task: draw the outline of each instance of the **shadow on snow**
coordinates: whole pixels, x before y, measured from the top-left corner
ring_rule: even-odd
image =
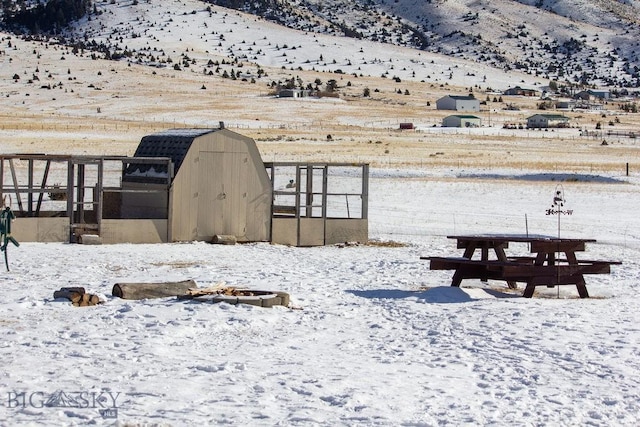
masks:
[[[369,290],[348,290],[349,293],[362,298],[375,299],[414,299],[418,302],[446,304],[447,303],[460,303],[476,301],[484,299],[520,298],[520,295],[502,292],[494,289],[480,288],[461,288],[449,286],[442,286],[419,291],[403,290],[385,289]]]

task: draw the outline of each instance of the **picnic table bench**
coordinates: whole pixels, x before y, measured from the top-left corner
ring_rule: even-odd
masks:
[[[485,282],[490,279],[506,281],[509,287],[516,290],[518,281],[526,284],[523,296],[528,298],[532,297],[537,286],[552,287],[562,285],[575,285],[581,298],[589,297],[584,278],[584,274],[609,274],[611,265],[622,264],[618,261],[592,260],[578,260],[575,254],[586,250],[586,243],[595,242],[595,239],[580,239],[556,238],[545,236],[499,235],[458,235],[446,237],[457,241],[457,247],[464,250],[462,257],[420,257],[430,260],[430,270],[455,270],[451,285],[459,287],[463,279],[479,279]],[[505,249],[508,248],[510,242],[520,242],[529,244],[531,256],[507,256]],[[473,255],[479,252],[479,259]],[[557,256],[564,253],[564,257]]]

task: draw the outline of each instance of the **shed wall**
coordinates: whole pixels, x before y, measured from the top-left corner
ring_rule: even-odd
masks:
[[[436,101],[436,105],[438,110],[456,110],[456,101],[452,98],[448,97],[444,97]]]
[[[368,242],[368,219],[328,219],[326,225],[325,240],[325,244],[328,245],[347,242],[347,241],[364,243]]]
[[[268,241],[270,231],[271,187],[268,175],[254,141],[251,139],[227,130],[222,130],[196,137],[173,181],[171,207],[171,241],[209,240],[216,234],[235,235],[239,241]]]
[[[475,100],[457,100],[456,103],[456,110],[459,111],[471,111],[475,112],[479,111],[479,101]]]
[[[120,193],[121,204],[120,213],[120,218],[131,219],[167,219],[168,196],[165,185],[147,183],[123,182],[122,185],[124,192]],[[125,190],[139,190],[139,192],[128,192]]]
[[[461,120],[459,117],[453,116],[449,116],[443,119],[443,127],[460,127],[461,125]]]
[[[11,228],[11,235],[19,242],[65,242],[69,240],[69,233],[70,225],[68,217],[32,217],[30,218],[17,218],[12,221]]]
[[[324,220],[321,218],[300,218],[300,241],[299,245],[297,239],[298,233],[297,222],[298,218],[273,218],[273,226],[272,243],[296,246],[318,246],[335,244],[349,241],[368,242],[368,219],[336,219],[332,218]]]
[[[101,224],[101,235],[102,243],[108,244],[123,243],[166,243],[168,240],[167,229],[168,221],[165,219],[119,219],[115,220],[103,220]]]

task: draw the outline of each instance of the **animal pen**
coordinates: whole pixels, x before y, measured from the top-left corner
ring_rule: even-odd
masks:
[[[221,124],[220,129],[172,129],[143,137],[133,157],[113,156],[22,154],[0,155],[0,195],[5,205],[11,207],[16,217],[11,233],[18,241],[61,242],[81,242],[97,235],[100,243],[157,243],[181,241],[210,241],[216,236],[233,236],[239,242],[268,241],[281,244],[309,246],[368,240],[367,212],[368,196],[368,164],[293,163],[263,163],[254,141],[227,129]]]

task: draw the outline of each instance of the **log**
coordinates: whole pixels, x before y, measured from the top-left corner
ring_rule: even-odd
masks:
[[[212,243],[217,244],[231,245],[235,245],[237,243],[237,239],[236,236],[232,235],[214,235],[212,239]]]
[[[185,280],[187,281],[173,282],[149,283],[119,283],[115,284],[112,290],[112,295],[124,299],[135,300],[153,298],[157,298],[174,297],[187,294],[189,289],[198,287],[193,280]]]
[[[85,293],[85,289],[82,287],[64,287],[59,290],[55,291],[53,295],[54,299],[62,298],[67,299],[73,302],[78,302],[82,297]]]

